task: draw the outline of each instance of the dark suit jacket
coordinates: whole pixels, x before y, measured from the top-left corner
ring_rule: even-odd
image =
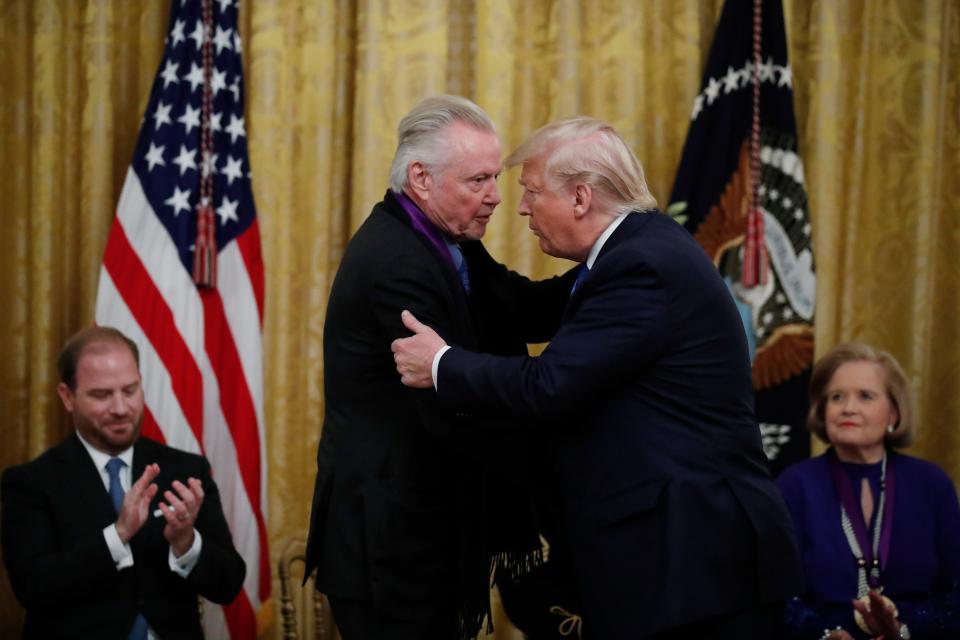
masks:
[[[195,525],[203,537],[199,561],[185,580],[170,570],[168,562],[169,545],[163,536],[164,519],[151,517],[131,541],[134,566],[117,572],[103,535],[103,529],[116,520],[111,499],[91,458],[75,434],[29,463],[8,468],[2,476],[2,550],[14,592],[27,611],[24,638],[125,638],[137,612],[142,612],[151,628],[162,638],[202,638],[198,612],[198,594],[223,605],[232,601],[241,589],[246,567],[233,545],[207,461],[200,456],[182,452],[142,437],[135,443],[131,480],[139,478],[148,463],[158,463],[161,471],[155,481],[160,490],[150,506],[151,514],[173,481],[196,477],[203,482],[205,497]]]
[[[318,589],[343,598],[369,601],[377,612],[391,618],[418,620],[448,603],[465,599],[463,579],[479,589],[486,603],[488,562],[483,539],[483,494],[478,463],[495,449],[468,421],[437,409],[433,391],[406,389],[399,381],[390,346],[393,339],[410,335],[399,318],[404,308],[437,329],[449,342],[506,353],[526,353],[525,343],[549,340],[558,325],[574,275],[534,284],[493,261],[479,242],[460,243],[470,269],[472,292],[468,300],[451,264],[414,230],[399,203],[388,192],[350,241],[331,289],[324,332],[325,413],[307,552],[307,572],[318,566]],[[481,574],[466,575],[465,561]],[[538,544],[533,530],[531,546]]]
[[[438,397],[441,405],[478,413],[501,412],[549,420],[564,514],[584,609],[584,631],[593,638],[634,640],[656,630],[785,598],[800,590],[800,568],[785,506],[769,474],[754,413],[749,361],[743,328],[730,295],[714,266],[687,232],[664,214],[630,213],[604,245],[590,273],[572,295],[560,330],[540,358],[498,358],[453,348],[441,358],[438,376]]]

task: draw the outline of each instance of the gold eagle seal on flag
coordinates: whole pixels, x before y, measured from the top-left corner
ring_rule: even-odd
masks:
[[[719,198],[696,231],[695,237],[713,261],[727,282],[741,311],[753,355],[752,378],[754,388],[760,390],[775,386],[811,367],[814,353],[813,316],[815,304],[815,281],[810,228],[802,162],[787,138],[779,133],[764,132],[762,139],[759,200],[764,219],[764,238],[770,259],[770,268],[765,282],[749,288],[742,285],[740,277],[751,190],[749,143],[745,142],[741,148],[738,166]]]

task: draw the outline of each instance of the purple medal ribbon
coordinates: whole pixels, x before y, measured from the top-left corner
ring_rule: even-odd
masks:
[[[881,493],[885,494],[883,511],[880,515],[881,519],[881,527],[878,553],[879,559],[874,559],[874,552],[861,508],[854,495],[851,484],[835,451],[831,451],[828,460],[831,476],[840,501],[849,518],[862,553],[870,587],[880,588],[879,574],[886,565],[888,557],[892,532],[892,521],[895,493],[895,475],[892,461],[888,455],[885,472],[881,480]],[[872,572],[875,565],[877,569],[877,576]]]
[[[446,242],[441,232],[429,220],[416,204],[404,193],[391,192],[407,214],[415,230],[427,239],[456,272],[456,267]]]

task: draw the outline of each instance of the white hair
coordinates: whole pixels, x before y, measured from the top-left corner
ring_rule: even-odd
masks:
[[[494,125],[486,113],[471,101],[458,96],[448,95],[442,95],[424,99],[412,109],[398,124],[398,143],[390,171],[389,188],[396,193],[400,193],[408,184],[408,168],[411,162],[419,161],[434,169],[444,166],[448,158],[449,145],[445,144],[443,133],[452,123],[460,122],[478,130],[495,134]]]

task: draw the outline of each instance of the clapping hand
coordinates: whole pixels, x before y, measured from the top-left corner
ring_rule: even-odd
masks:
[[[149,515],[149,504],[158,491],[157,485],[152,482],[159,473],[160,469],[156,463],[147,465],[141,477],[131,486],[130,490],[125,493],[116,524],[116,531],[122,542],[126,544],[134,537],[146,521]]]
[[[203,502],[204,494],[201,481],[192,477],[187,480],[187,485],[179,481],[173,481],[172,486],[175,491],[168,490],[163,493],[166,502],[159,502],[160,509],[166,520],[166,525],[164,529],[164,536],[170,544],[175,556],[180,557],[189,550],[193,543],[194,537],[194,524]]]

